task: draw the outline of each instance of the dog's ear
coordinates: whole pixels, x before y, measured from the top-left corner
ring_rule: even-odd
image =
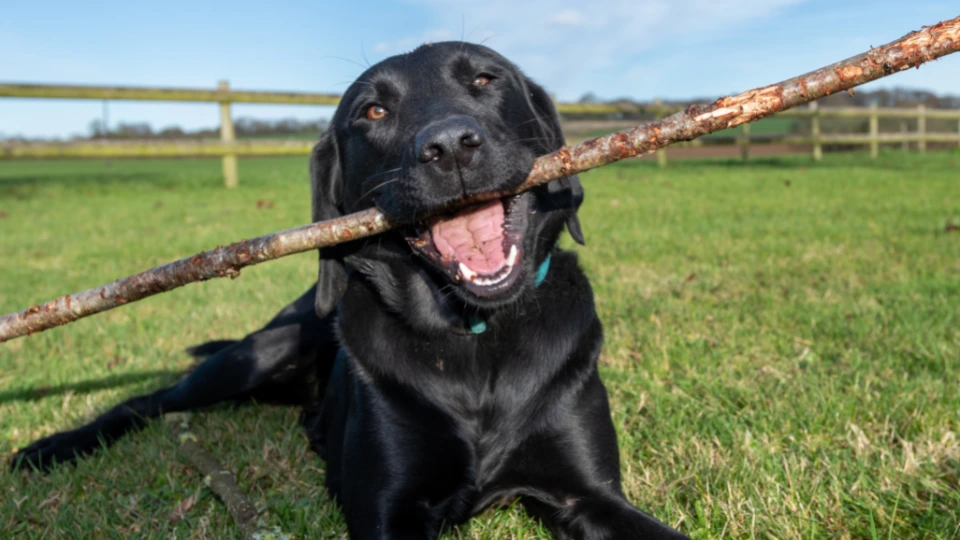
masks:
[[[333,129],[329,128],[321,137],[311,153],[310,166],[312,206],[312,220],[315,222],[332,219],[343,216],[343,178]],[[343,258],[344,247],[339,246],[320,249],[319,271],[315,302],[315,308],[318,316],[322,318],[335,309],[347,286],[347,273]]]
[[[586,245],[580,222],[578,218],[577,211],[584,199],[584,190],[578,176],[574,175],[549,182],[547,186],[548,191],[551,195],[551,199],[558,201],[558,206],[569,209],[569,213],[566,220],[566,225],[572,239],[581,245]]]
[[[529,105],[537,119],[535,123],[539,132],[535,136],[540,138],[543,143],[544,153],[552,152],[561,148],[565,143],[558,114],[552,99],[543,88],[529,79],[525,79],[526,94]],[[577,211],[584,199],[584,190],[578,176],[574,175],[549,182],[547,187],[552,199],[562,208],[568,208],[569,212],[566,221],[567,228],[572,238],[580,245],[586,244],[578,217]]]
[[[546,154],[559,149],[565,144],[559,117],[552,98],[547,93],[542,87],[523,75],[521,87],[525,89],[525,98],[528,106],[533,116],[530,122],[524,123],[527,128],[536,131],[528,135],[536,137],[540,144],[542,153]]]

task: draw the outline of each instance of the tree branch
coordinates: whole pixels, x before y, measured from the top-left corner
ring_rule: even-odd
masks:
[[[557,179],[627,158],[647,153],[677,141],[688,141],[703,135],[760,119],[780,111],[896,73],[960,50],[960,16],[931,26],[863,54],[780,83],[748,91],[736,96],[722,98],[710,105],[690,107],[669,117],[562,149],[537,159],[526,181],[514,193]],[[190,283],[224,276],[237,277],[241,268],[285,256],[381,233],[396,226],[375,208],[336,219],[290,229],[220,247],[109,283],[103,286],[60,298],[0,317],[0,342],[57,326]],[[461,203],[467,204],[501,197],[510,193],[489,193]]]
[[[178,450],[196,470],[203,475],[204,484],[220,498],[245,538],[252,539],[275,538],[286,538],[281,533],[260,528],[257,522],[258,512],[237,484],[232,473],[226,469],[197,441],[197,437],[189,430],[189,413],[169,413],[164,416],[165,423],[172,424],[179,443]]]

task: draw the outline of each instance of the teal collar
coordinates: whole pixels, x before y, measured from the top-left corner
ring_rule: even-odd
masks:
[[[467,316],[467,323],[471,333],[477,335],[481,334],[487,330],[487,322],[478,314],[474,313]],[[552,252],[548,252],[544,260],[538,268],[535,280],[535,287],[539,288],[545,280],[549,271],[552,256]]]
[[[546,278],[548,273],[551,261],[552,252],[548,252],[544,260],[538,269],[535,281],[535,287],[540,287]]]
[[[478,314],[474,313],[467,316],[467,323],[469,327],[471,333],[476,335],[481,334],[487,330],[487,322]]]

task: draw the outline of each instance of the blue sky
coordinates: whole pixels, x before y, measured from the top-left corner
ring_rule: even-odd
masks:
[[[626,96],[638,99],[719,96],[778,81],[847,57],[892,40],[910,31],[960,14],[956,0],[612,0],[597,2],[558,0],[419,0],[354,2],[259,1],[69,2],[12,0],[0,3],[0,82],[17,82],[210,87],[227,78],[234,88],[339,93],[363,70],[363,66],[426,42],[460,38],[485,44],[503,53],[562,100],[572,100],[589,91],[606,98]],[[86,132],[90,121],[101,116],[100,101],[29,100],[0,98],[0,135],[61,136]],[[189,128],[217,125],[217,107],[211,104],[174,104],[110,102],[110,121],[148,122],[157,127],[177,124]],[[870,84],[874,87],[900,86],[960,94],[960,55]],[[330,115],[329,108],[236,104],[234,116],[317,118]]]

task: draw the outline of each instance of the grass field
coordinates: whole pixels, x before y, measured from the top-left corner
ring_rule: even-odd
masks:
[[[751,136],[770,135],[790,135],[797,119],[784,117],[770,117],[751,123]],[[619,123],[613,123],[611,127],[601,127],[585,130],[575,130],[565,129],[564,132],[568,139],[574,139],[579,140],[606,135],[622,128],[617,125]],[[700,139],[720,139],[738,136],[744,131],[742,125],[737,127],[723,130],[702,136]]]
[[[588,245],[577,249],[595,290],[608,341],[602,359],[620,439],[626,493],[635,503],[697,538],[958,538],[960,524],[960,231],[948,232],[946,223],[960,224],[960,153],[908,155],[896,152],[872,162],[860,154],[830,155],[815,166],[802,157],[750,162],[682,161],[661,170],[649,162],[623,163],[584,175],[588,198],[581,213]],[[300,224],[309,216],[306,159],[241,160],[241,188],[223,190],[217,161],[114,162],[108,171],[102,162],[0,163],[0,314],[230,241]],[[82,423],[118,400],[171,383],[191,363],[183,348],[211,338],[236,337],[254,329],[313,282],[316,257],[307,254],[245,270],[241,278],[195,285],[31,337],[0,345],[0,456],[38,437]],[[224,538],[238,534],[223,506],[175,454],[175,443],[160,421],[102,453],[44,476],[0,471],[0,536],[85,538],[89,537]],[[344,538],[344,521],[323,492],[323,464],[309,450],[292,408],[221,406],[194,416],[194,429],[220,461],[235,472],[267,523],[299,538]],[[489,511],[449,538],[542,538],[545,534],[520,509]]]

